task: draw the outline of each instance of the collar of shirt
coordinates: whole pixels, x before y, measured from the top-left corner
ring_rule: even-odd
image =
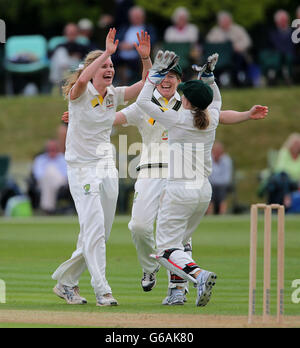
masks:
[[[157,89],[155,89],[153,93],[153,95],[159,102],[161,98],[164,102],[166,104],[165,102],[166,98],[165,98],[161,95]],[[177,101],[181,101],[181,98],[178,92],[176,91],[173,97],[169,100],[167,104],[171,103],[173,99],[176,99]]]
[[[95,96],[99,96],[100,94],[96,89],[92,83],[90,82],[88,82],[88,84],[87,89],[88,87],[89,92]],[[113,96],[114,94],[112,89],[109,85],[109,87],[107,87],[107,91],[106,95],[103,99],[107,96],[109,95]]]

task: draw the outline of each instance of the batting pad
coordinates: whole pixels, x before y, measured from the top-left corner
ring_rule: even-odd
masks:
[[[151,253],[150,257],[153,258],[168,270],[174,273],[180,277],[186,280],[195,284],[197,284],[197,280],[193,277],[188,274],[181,269],[177,267],[170,262],[165,258],[164,257],[152,254]]]

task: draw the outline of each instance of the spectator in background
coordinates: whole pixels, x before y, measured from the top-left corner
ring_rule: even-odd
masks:
[[[57,196],[60,189],[68,185],[67,174],[67,168],[65,160],[64,155],[58,151],[58,144],[56,140],[49,140],[46,145],[46,152],[39,155],[34,159],[32,170],[32,174],[35,180],[40,191],[40,207],[45,213],[52,214],[56,211]]]
[[[232,161],[229,155],[225,153],[223,144],[219,142],[215,142],[212,151],[212,173],[209,179],[212,186],[212,198],[208,213],[225,214],[227,210],[227,204],[226,199],[231,187],[232,181]]]
[[[249,35],[245,29],[241,26],[233,22],[232,14],[224,11],[220,11],[217,16],[217,26],[213,27],[209,32],[206,37],[207,43],[224,43],[230,41],[232,44],[234,53],[233,62],[233,78],[236,84],[245,84],[247,80],[247,75],[248,65],[251,60],[249,54],[249,50],[252,45],[252,41]]]
[[[284,192],[284,198],[283,202],[287,208],[291,208],[293,205],[293,192],[298,190],[300,187],[300,133],[294,133],[289,136],[287,140],[279,152],[277,162],[275,166],[275,173],[280,177],[284,177],[289,184],[287,188],[286,192]]]
[[[280,172],[285,171],[290,177],[293,180],[300,183],[300,133],[292,133],[288,138],[282,147],[279,152],[277,161],[275,167],[275,172]]]
[[[78,40],[83,42],[79,42],[87,46],[87,48],[88,52],[99,49],[99,47],[94,41],[93,43],[94,26],[91,20],[90,20],[86,18],[82,18],[78,23],[79,35]]]
[[[280,58],[282,70],[282,74],[287,82],[291,82],[292,73],[291,70],[292,64],[294,57],[294,45],[291,39],[292,33],[292,29],[290,23],[290,17],[286,10],[279,9],[274,15],[275,28],[269,31],[269,39],[271,46],[274,50],[280,54]]]
[[[276,203],[279,204],[284,204],[287,208],[291,208],[293,205],[293,193],[297,191],[300,187],[300,133],[293,133],[288,138],[280,150],[278,156],[274,169],[274,172],[268,179],[260,192],[262,196],[266,192],[268,204]]]
[[[196,25],[189,23],[190,18],[190,14],[188,10],[184,7],[177,7],[172,16],[173,25],[169,26],[166,30],[164,34],[164,39],[165,43],[176,44],[190,44],[190,51],[186,53],[186,50],[180,51],[180,48],[178,48],[176,53],[180,55],[181,59],[181,64],[187,75],[190,71],[191,59],[193,60],[193,63],[199,64],[201,55],[201,48],[198,42],[199,40],[199,31]],[[184,66],[186,65],[188,69]]]
[[[129,25],[126,25],[120,28],[119,32],[117,32],[117,39],[119,39],[119,43],[118,50],[116,55],[112,57],[114,63],[117,67],[120,78],[119,85],[126,85],[134,83],[137,81],[140,75],[141,66],[140,62],[140,58],[135,48],[134,43],[137,43],[137,33],[142,31],[146,32],[150,35],[152,48],[156,41],[156,30],[150,25],[146,24],[146,14],[143,8],[138,6],[135,6],[130,9],[128,13],[129,21]]]
[[[76,24],[70,23],[65,26],[64,31],[64,35],[66,38],[66,42],[57,46],[54,51],[51,57],[50,64],[50,81],[53,85],[60,86],[66,74],[69,70],[77,68],[79,63],[85,56],[88,52],[87,46],[80,44],[76,41],[79,36],[79,30]]]
[[[194,44],[198,42],[199,36],[199,31],[196,25],[189,23],[190,15],[189,11],[184,7],[179,7],[175,9],[175,10],[172,16],[173,25],[167,28],[164,34],[164,42],[174,42],[183,43],[188,42]]]

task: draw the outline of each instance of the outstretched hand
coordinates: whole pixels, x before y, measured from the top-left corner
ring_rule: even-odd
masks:
[[[179,56],[177,56],[174,52],[170,51],[166,51],[164,52],[160,50],[157,54],[154,61],[152,68],[149,70],[148,79],[152,84],[158,85],[162,82],[170,70],[172,70],[177,64],[179,60]]]
[[[250,119],[257,120],[266,118],[268,114],[268,108],[267,106],[255,105],[249,110],[250,112]]]
[[[142,59],[144,59],[149,58],[151,50],[150,36],[147,32],[141,31],[141,34],[137,33],[138,44],[136,43],[134,43],[135,48]]]
[[[208,57],[206,63],[202,66],[197,66],[196,64],[192,65],[192,69],[197,72],[198,72],[198,80],[200,80],[200,78],[204,82],[208,84],[213,84],[215,80],[213,72],[218,61],[219,55],[220,54],[216,53]]]
[[[107,33],[106,42],[106,50],[109,55],[110,55],[114,54],[117,49],[119,42],[119,40],[115,40],[116,33],[116,29],[114,28],[110,28],[108,35]]]

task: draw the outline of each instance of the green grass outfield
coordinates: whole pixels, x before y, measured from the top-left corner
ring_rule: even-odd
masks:
[[[138,264],[136,254],[127,225],[129,217],[116,217],[107,251],[107,277],[120,306],[113,308],[100,308],[95,306],[95,298],[91,287],[89,274],[85,272],[80,282],[81,293],[90,302],[85,306],[68,306],[51,292],[55,283],[51,278],[51,274],[61,262],[70,256],[74,249],[78,231],[77,218],[34,218],[26,220],[0,220],[0,278],[6,282],[6,304],[0,304],[0,327],[34,327],[38,324],[6,323],[1,320],[1,310],[70,311],[74,312],[74,316],[82,312],[143,313],[204,314],[246,316],[248,309],[249,228],[250,224],[249,216],[205,217],[193,238],[193,254],[195,259],[203,268],[214,271],[218,274],[218,281],[215,287],[211,301],[205,308],[197,308],[194,304],[196,291],[192,288],[186,305],[175,307],[162,306],[161,302],[167,291],[166,271],[162,268],[158,275],[158,284],[152,292],[144,293],[140,286],[141,270]],[[300,242],[300,216],[286,216],[285,283],[285,315],[300,316],[300,304],[292,304],[291,295],[294,290],[291,286],[292,280],[300,278],[299,260]],[[272,313],[275,314],[276,303],[276,236],[273,231],[272,255],[272,291],[271,303]],[[261,312],[262,302],[262,235],[260,232],[258,256],[258,312]],[[261,233],[264,220],[260,219]],[[273,228],[275,232],[276,222],[274,218]]]

